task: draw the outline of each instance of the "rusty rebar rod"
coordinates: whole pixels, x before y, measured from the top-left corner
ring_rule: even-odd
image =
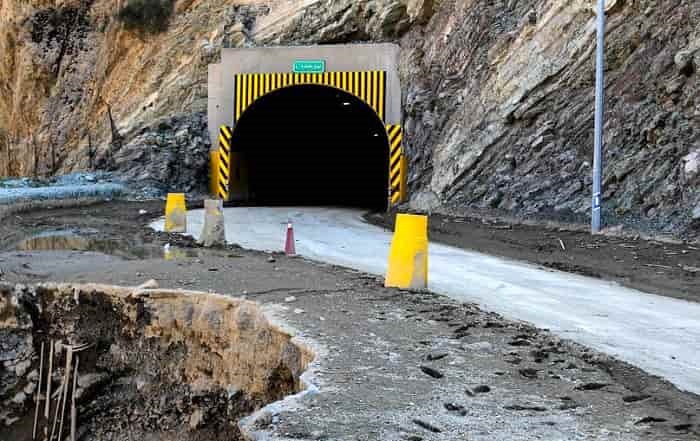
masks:
[[[35,412],[33,428],[32,435],[32,441],[36,440],[36,436],[38,421],[40,405],[41,387],[43,371],[44,355],[44,351],[45,343],[42,341],[40,349],[40,365],[38,381],[35,397]]]
[[[77,423],[76,393],[79,363],[79,356],[76,355],[75,365],[74,369],[73,380],[73,384],[71,400],[71,426],[70,430],[71,436],[71,441],[76,441]]]
[[[66,406],[68,398],[68,392],[70,388],[70,381],[72,366],[73,349],[72,346],[66,346],[66,369],[64,373],[64,385],[62,405],[59,428],[58,436],[58,440],[61,441],[62,439],[63,428]]]
[[[48,370],[47,385],[46,394],[45,413],[44,415],[48,422],[50,415],[51,389],[52,377],[53,361],[54,349],[55,351],[54,345],[54,341],[50,339],[49,360]]]

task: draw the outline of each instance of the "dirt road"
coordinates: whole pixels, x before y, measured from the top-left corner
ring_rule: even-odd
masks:
[[[432,215],[429,222],[431,240],[460,248],[532,263],[554,269],[612,281],[641,291],[693,301],[700,301],[700,244],[641,239],[635,236],[616,236],[607,235],[593,236],[587,231],[558,226],[538,226],[506,223],[498,220],[486,221],[475,218]],[[387,229],[393,229],[394,215],[385,214],[366,215],[368,221]]]
[[[143,227],[163,208],[161,202],[100,204],[89,207],[25,213],[0,224],[2,280],[25,283],[49,280],[137,285],[153,277],[164,287],[194,289],[247,297],[263,303],[276,318],[314,348],[318,356],[308,375],[312,393],[268,407],[246,420],[244,426],[250,431],[269,435],[269,439],[416,440],[533,440],[695,440],[700,436],[699,397],[680,392],[669,384],[618,361],[533,328],[481,311],[477,307],[430,294],[385,289],[377,278],[341,268],[238,249],[205,250],[195,247],[189,239],[153,233]],[[36,233],[71,230],[71,240],[50,238],[56,235],[44,234],[37,241]],[[101,434],[104,441],[129,440],[123,432]],[[43,245],[61,249],[61,243],[83,250],[28,250]],[[162,259],[162,245],[173,244],[171,260]],[[14,249],[23,242],[25,250]]]
[[[512,320],[522,320],[539,327],[549,329],[555,334],[619,358],[652,374],[661,376],[684,390],[700,394],[700,353],[697,343],[700,339],[700,304],[641,292],[598,279],[563,272],[431,242],[429,249],[428,289],[461,302],[473,302],[487,310],[499,313]],[[339,265],[381,276],[386,275],[391,233],[364,222],[362,211],[344,208],[312,207],[233,207],[224,209],[227,241],[255,250],[280,250],[285,236],[287,219],[294,221],[297,253],[308,259]],[[188,215],[188,233],[197,237],[202,230],[203,210],[189,210]],[[160,221],[151,225],[161,231],[164,225]]]

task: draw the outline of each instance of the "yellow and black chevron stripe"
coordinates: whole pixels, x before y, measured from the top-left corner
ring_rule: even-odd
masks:
[[[224,125],[220,127],[219,138],[219,150],[218,173],[218,184],[217,193],[220,199],[226,201],[229,199],[230,170],[232,131],[230,127]]]
[[[387,125],[387,129],[389,141],[390,149],[389,176],[389,182],[390,204],[395,205],[401,203],[406,190],[402,188],[405,181],[404,176],[406,172],[405,165],[402,167],[403,158],[402,137],[402,129],[400,125]]]
[[[234,122],[238,121],[247,108],[256,100],[266,94],[278,89],[294,85],[315,84],[330,86],[340,89],[352,94],[361,99],[374,109],[382,121],[385,121],[386,107],[386,71],[364,71],[362,72],[327,72],[319,74],[285,73],[273,73],[239,74],[235,75],[235,85]]]

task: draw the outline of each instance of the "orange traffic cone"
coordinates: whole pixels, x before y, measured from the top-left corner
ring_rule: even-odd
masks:
[[[289,220],[287,226],[286,240],[285,247],[285,254],[291,257],[296,256],[294,235],[293,226],[291,220]]]

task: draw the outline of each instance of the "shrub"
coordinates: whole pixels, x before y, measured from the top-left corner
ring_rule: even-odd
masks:
[[[167,30],[174,8],[174,0],[128,0],[127,2],[117,14],[117,18],[122,21],[127,29],[148,33],[158,33]]]

